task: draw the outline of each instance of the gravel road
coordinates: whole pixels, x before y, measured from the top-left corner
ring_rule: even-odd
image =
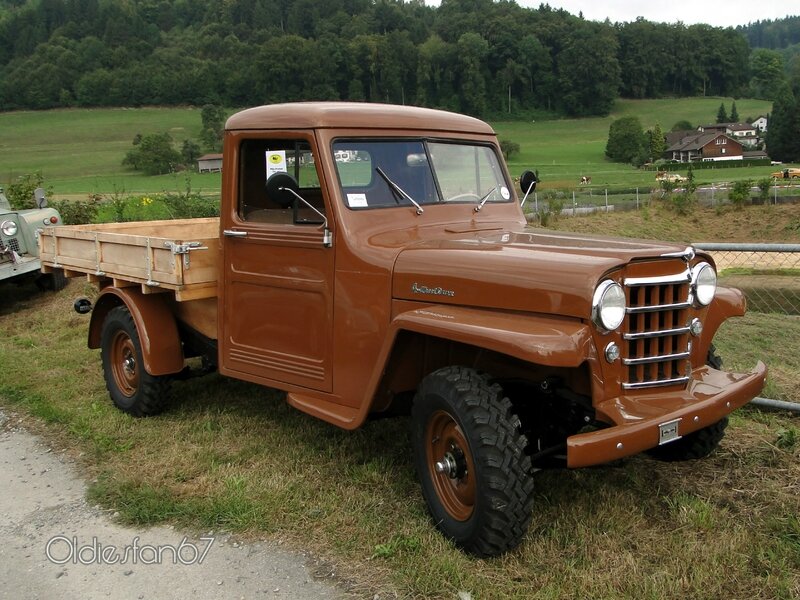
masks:
[[[0,411],[0,583],[0,599],[72,599],[91,600],[104,598],[145,600],[176,598],[197,600],[222,598],[241,599],[277,598],[323,600],[346,597],[345,593],[336,587],[324,568],[322,577],[315,577],[307,566],[308,556],[288,552],[268,543],[240,543],[229,536],[212,533],[185,533],[169,527],[134,528],[117,525],[108,513],[90,505],[85,500],[86,486],[65,457],[49,449],[36,437],[14,425],[12,418]]]

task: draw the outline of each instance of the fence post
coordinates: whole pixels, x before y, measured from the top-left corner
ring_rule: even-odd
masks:
[[[538,192],[534,192],[535,211],[538,215],[539,210],[538,207]]]
[[[573,217],[576,216],[577,203],[576,200],[575,192],[574,189],[572,193],[573,205]]]
[[[778,202],[777,199],[778,186],[777,183],[773,186],[774,192],[774,202],[776,206]]]
[[[605,189],[605,208],[606,214],[608,211],[608,191],[609,190]]]
[[[711,206],[713,209],[714,205],[714,198],[715,188],[715,184],[712,184],[711,189]]]
[[[639,207],[639,190],[637,186],[636,191],[636,208],[638,211]]]

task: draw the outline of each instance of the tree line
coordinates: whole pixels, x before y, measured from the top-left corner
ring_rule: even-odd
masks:
[[[631,23],[592,22],[542,3],[537,9],[524,8],[509,0],[442,0],[441,7],[428,7],[421,0],[129,0],[0,0],[0,110],[75,106],[204,105],[244,106],[295,100],[352,100],[423,105],[490,117],[506,114],[523,118],[545,113],[579,116],[607,114],[617,97],[646,98],[673,96],[746,94],[751,87],[751,50],[745,37],[733,29],[703,25],[657,24],[640,19]],[[776,93],[759,68],[755,73],[759,95]],[[768,65],[774,56],[763,57]]]

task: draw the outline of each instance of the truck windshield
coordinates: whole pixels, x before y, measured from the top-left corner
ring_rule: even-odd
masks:
[[[333,142],[334,158],[344,200],[350,208],[359,209],[413,204],[406,195],[421,205],[445,202],[457,202],[477,204],[484,199],[488,202],[505,202],[512,198],[499,161],[492,146],[472,143],[411,139],[373,140],[340,140]]]

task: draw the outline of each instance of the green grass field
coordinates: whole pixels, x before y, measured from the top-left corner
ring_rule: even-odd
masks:
[[[178,146],[187,138],[198,139],[201,127],[200,110],[195,108],[156,108],[120,109],[73,109],[0,113],[0,185],[6,185],[21,174],[41,171],[57,197],[81,197],[91,193],[110,194],[120,190],[130,194],[183,190],[188,176],[194,189],[207,194],[219,193],[220,174],[183,173],[151,177],[123,168],[121,162],[135,135],[169,131]],[[543,189],[576,186],[582,175],[592,176],[592,188],[601,189],[606,186],[652,187],[655,174],[605,160],[604,153],[609,127],[613,119],[629,114],[638,115],[647,130],[658,121],[666,131],[678,120],[685,119],[696,125],[713,121],[720,103],[731,104],[731,98],[693,98],[643,101],[619,100],[610,117],[582,119],[527,122],[493,122],[499,137],[520,143],[521,152],[511,158],[509,167],[515,177],[528,168],[539,169]],[[697,170],[697,180],[702,183],[764,177],[776,169],[769,167]],[[771,111],[771,104],[764,101],[739,99],[736,104],[740,115],[754,117]]]
[[[182,173],[151,177],[123,168],[121,162],[137,133],[146,134],[167,131],[174,139],[178,148],[186,138],[198,139],[201,128],[200,110],[192,108],[154,108],[120,109],[75,109],[0,113],[0,185],[7,184],[21,174],[41,171],[48,185],[52,186],[56,196],[81,196],[93,193],[108,194],[118,191],[130,193],[185,189],[186,176],[190,176],[193,190],[219,193],[220,174]]]

